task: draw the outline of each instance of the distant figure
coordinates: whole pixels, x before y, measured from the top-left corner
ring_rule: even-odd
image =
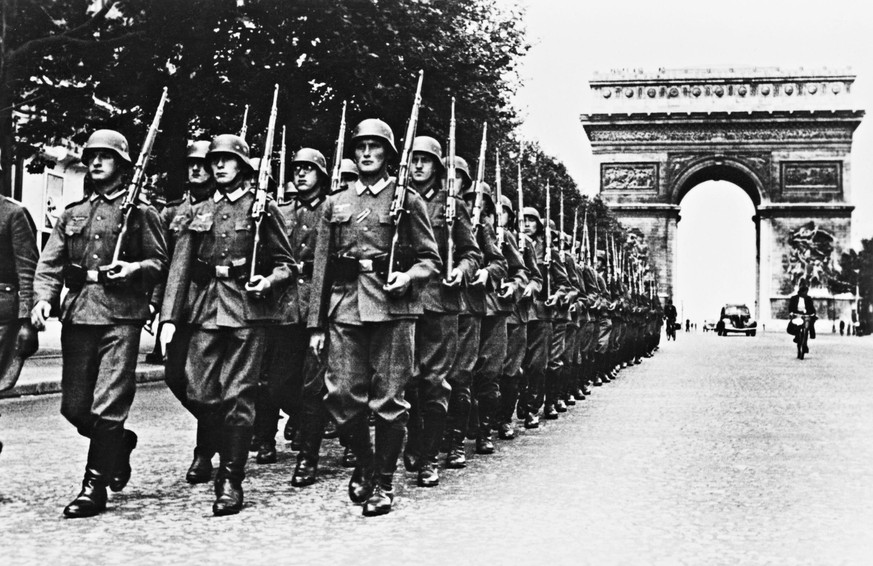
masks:
[[[789,299],[789,315],[793,317],[800,315],[809,315],[816,316],[815,307],[812,298],[808,296],[808,285],[805,280],[801,280],[797,293]],[[810,324],[809,331],[809,339],[815,339],[816,335],[814,323],[814,317]],[[800,333],[796,331],[794,341],[796,344],[800,337]],[[804,348],[804,353],[808,353],[808,346]]]
[[[676,338],[675,330],[676,332],[676,319],[678,314],[675,306],[672,302],[672,298],[668,298],[664,311],[664,316],[667,322],[667,338],[668,342],[672,338],[674,342]]]
[[[691,325],[690,320],[691,319],[686,319],[685,324],[685,329],[686,333],[690,332]]]

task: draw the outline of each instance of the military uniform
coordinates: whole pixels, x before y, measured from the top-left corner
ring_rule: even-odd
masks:
[[[405,211],[399,226],[398,270],[410,277],[410,287],[402,297],[389,296],[383,289],[395,226],[390,210],[396,181],[386,176],[368,187],[358,180],[353,187],[329,197],[318,232],[308,325],[313,330],[328,331],[325,403],[346,443],[354,451],[358,462],[349,485],[350,498],[355,502],[365,502],[365,516],[390,512],[393,496],[393,476],[404,438],[409,406],[404,397],[404,391],[414,372],[414,329],[416,319],[424,313],[419,288],[439,272],[442,264],[425,205],[415,192],[408,189],[405,198]],[[364,120],[354,131],[352,140],[379,139],[386,153],[393,148],[393,132],[380,120]],[[368,409],[374,413],[376,420],[375,456],[371,446],[367,420]]]
[[[205,428],[212,431],[211,449],[218,448],[221,464],[215,479],[217,499],[212,511],[218,515],[236,513],[242,506],[241,483],[245,476],[245,465],[253,429],[258,379],[265,347],[265,327],[275,321],[277,296],[290,279],[292,258],[277,205],[268,198],[260,231],[257,273],[270,282],[270,290],[264,298],[256,298],[245,290],[250,275],[256,225],[251,213],[256,196],[240,172],[230,185],[218,186],[213,196],[199,203],[183,205],[178,214],[190,219],[180,232],[170,270],[161,317],[165,323],[192,325],[186,364],[188,408]],[[223,154],[232,154],[248,167],[248,145],[236,136],[222,135],[213,140],[208,154],[213,162]],[[184,346],[174,338],[169,347]]]
[[[39,254],[35,238],[35,226],[27,210],[18,202],[0,195],[0,391],[10,388],[16,384],[24,359],[37,350],[36,334],[30,323],[30,311],[33,305],[33,277]]]
[[[436,468],[440,440],[444,433],[450,397],[452,389],[448,380],[451,369],[456,360],[459,346],[458,315],[462,307],[460,287],[448,287],[440,277],[435,277],[428,282],[421,294],[424,313],[415,323],[415,376],[406,391],[406,399],[411,405],[408,426],[408,435],[404,456],[407,469],[419,471],[418,483],[422,486],[435,486],[439,480]],[[435,175],[429,185],[419,188],[418,192],[424,201],[441,257],[445,262],[448,252],[448,229],[446,210],[449,198],[455,199],[455,217],[452,229],[454,267],[462,272],[464,282],[472,278],[480,263],[482,255],[474,238],[469,214],[460,196],[450,197],[439,176]],[[430,153],[438,167],[441,151],[439,144],[431,138],[417,138],[412,150]]]
[[[41,303],[56,305],[65,284],[69,290],[60,307],[62,359],[61,412],[91,442],[82,493],[64,510],[68,517],[89,516],[104,510],[106,483],[114,492],[124,488],[130,476],[129,456],[137,441],[136,434],[124,428],[135,393],[135,372],[142,325],[150,316],[149,305],[152,289],[166,274],[167,262],[166,246],[157,210],[144,201],[134,204],[128,220],[127,235],[119,259],[139,265],[139,269],[125,281],[109,280],[101,268],[111,264],[124,214],[122,205],[125,190],[118,172],[113,184],[66,208],[54,228],[37,266],[34,287],[38,310]],[[113,151],[118,166],[122,160],[130,164],[126,139],[116,132],[101,129],[92,135],[85,147],[83,159],[96,150]]]

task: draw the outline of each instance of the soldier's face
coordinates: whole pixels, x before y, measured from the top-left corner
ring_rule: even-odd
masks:
[[[294,166],[294,184],[298,191],[303,192],[307,192],[315,189],[318,182],[318,176],[317,169],[312,164],[306,163],[301,163]]]
[[[204,159],[190,159],[188,162],[188,182],[194,184],[203,184],[209,181],[211,177],[211,174]]]
[[[536,234],[538,225],[535,219],[530,217],[526,217],[524,221],[524,232],[526,236],[532,237]]]
[[[242,163],[234,154],[219,153],[212,155],[210,162],[211,166],[216,182],[220,185],[228,185],[233,183],[239,176],[242,170]]]
[[[374,175],[379,173],[383,169],[386,159],[386,149],[383,142],[374,138],[362,138],[355,146],[355,159],[357,167],[361,175]]]
[[[118,166],[118,159],[115,153],[109,150],[101,149],[97,149],[89,151],[88,166],[89,173],[93,181],[100,183],[109,181],[113,179],[119,171]]]
[[[436,170],[435,159],[431,156],[425,153],[419,152],[414,152],[412,160],[412,175],[414,182],[422,184],[428,182],[434,175]]]
[[[502,226],[508,226],[509,224],[509,218],[510,216],[508,211],[503,207],[501,207],[499,225]]]

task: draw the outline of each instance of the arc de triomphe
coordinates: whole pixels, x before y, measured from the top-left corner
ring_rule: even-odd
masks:
[[[852,107],[853,75],[847,71],[758,69],[683,69],[652,72],[622,71],[596,75],[590,82],[593,112],[580,116],[599,169],[599,193],[626,227],[639,230],[646,239],[658,273],[662,298],[673,294],[676,236],[682,198],[695,186],[707,180],[727,180],[744,189],[755,206],[757,261],[756,317],[763,321],[784,318],[787,302],[801,276],[812,282],[812,295],[828,301],[838,318],[852,307],[851,296],[832,296],[828,290],[828,278],[833,277],[840,253],[849,247],[851,238],[850,159],[853,134],[865,113]]]

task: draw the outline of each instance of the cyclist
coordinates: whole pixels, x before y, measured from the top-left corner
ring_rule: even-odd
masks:
[[[816,336],[814,324],[816,315],[814,303],[811,297],[808,296],[809,285],[805,280],[801,280],[796,294],[790,298],[789,305],[789,317],[794,317],[807,315],[812,317],[809,323],[809,339],[815,339]],[[795,337],[794,342],[799,344],[802,334],[799,327],[795,327],[793,333]],[[804,345],[803,352],[807,354],[809,350],[808,345]]]

